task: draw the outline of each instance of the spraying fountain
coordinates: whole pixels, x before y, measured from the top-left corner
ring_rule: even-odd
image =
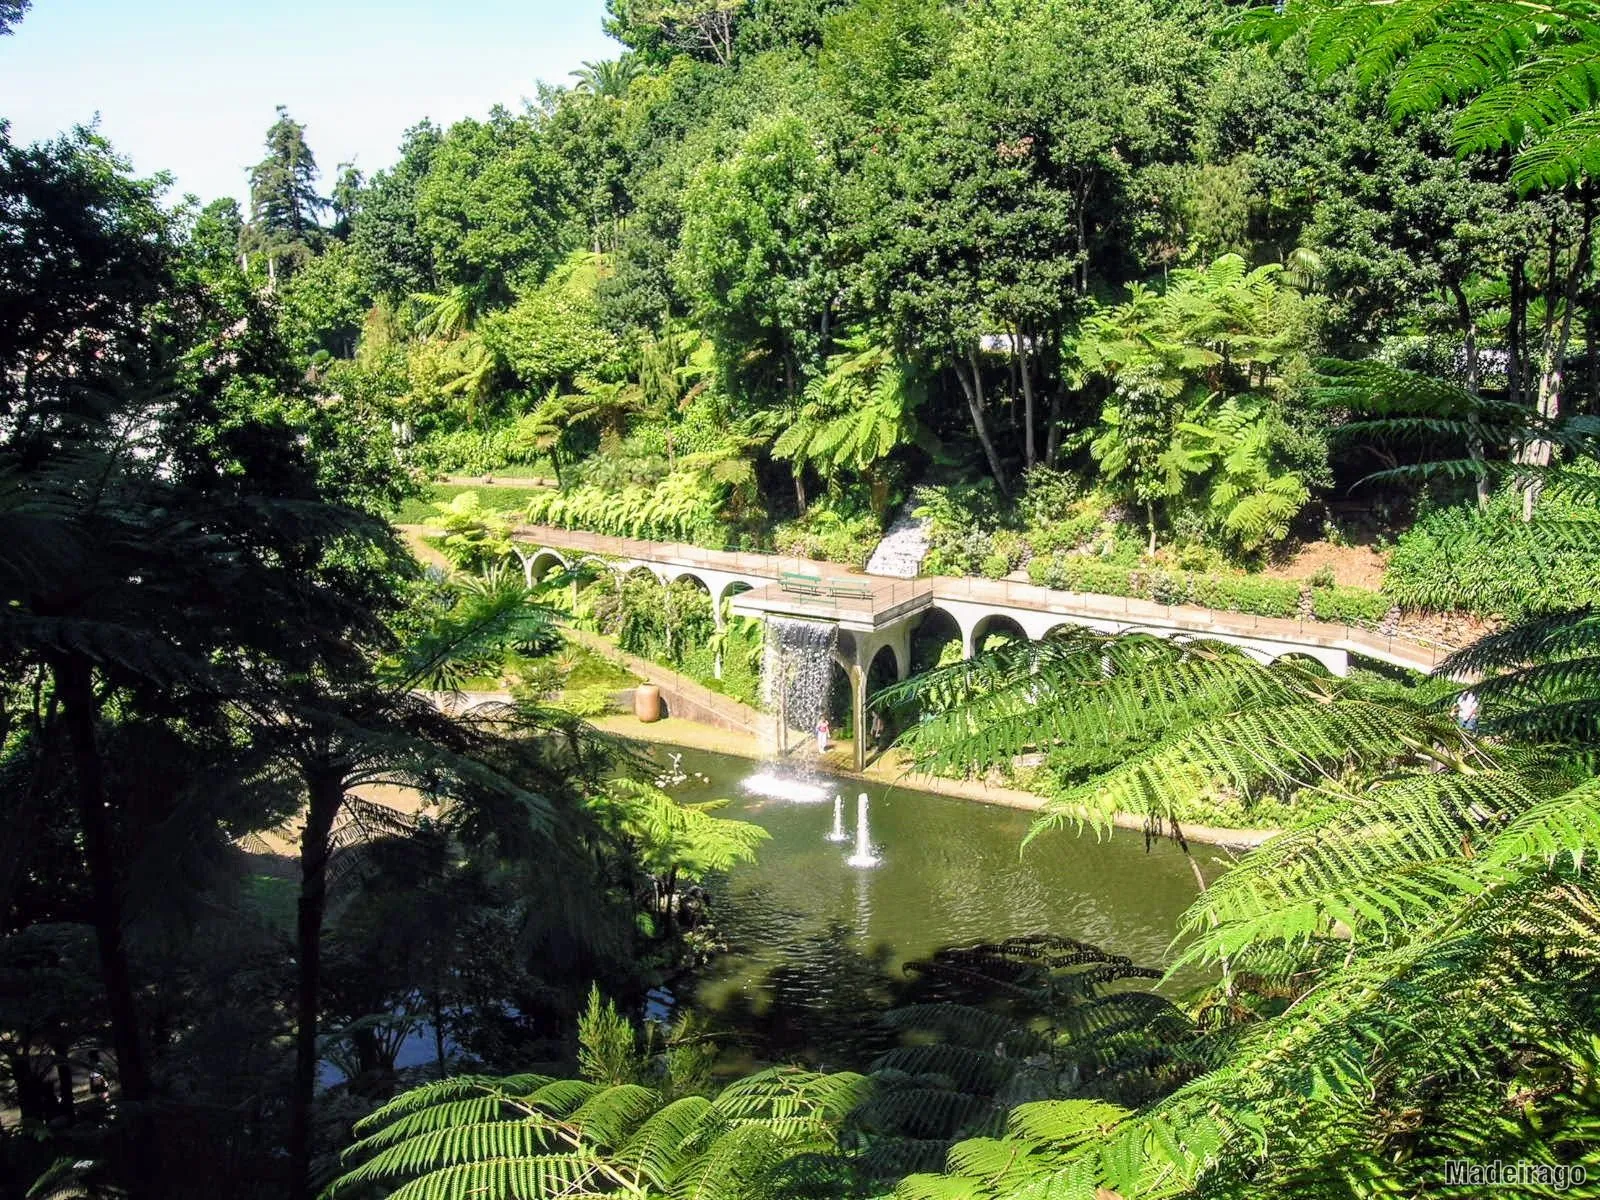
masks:
[[[844,827],[842,795],[837,793],[834,798],[833,822],[831,831],[826,835],[826,840],[833,843],[845,843],[851,839]]]
[[[768,618],[762,672],[767,705],[777,716],[779,754],[787,751],[787,734],[793,729],[811,730],[825,709],[832,678],[832,654],[838,636],[835,625],[816,621]],[[773,762],[744,779],[742,788],[753,795],[795,803],[823,803],[829,796],[821,777],[803,768],[796,773]]]
[[[882,860],[872,852],[868,823],[868,797],[865,792],[858,795],[858,809],[854,852],[846,861],[848,866],[860,868],[876,867]]]
[[[820,803],[826,799],[825,787],[805,780],[770,770],[761,770],[743,779],[741,786],[747,792],[764,798],[805,804]]]

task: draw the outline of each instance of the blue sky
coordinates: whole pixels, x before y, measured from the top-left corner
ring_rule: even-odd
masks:
[[[615,56],[620,48],[601,33],[604,0],[281,0],[37,0],[12,36],[0,39],[0,115],[11,121],[13,139],[30,142],[100,115],[100,128],[143,174],[166,168],[176,176],[175,196],[190,191],[207,200],[226,194],[247,198],[246,169],[261,157],[263,137],[279,103],[304,124],[326,188],[339,161],[355,161],[367,174],[392,162],[402,131],[427,115],[442,124],[486,112],[496,101],[514,107],[535,93],[536,81],[561,82],[584,60]]]

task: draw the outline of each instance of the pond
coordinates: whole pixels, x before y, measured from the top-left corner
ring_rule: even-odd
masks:
[[[758,1055],[799,1058],[825,1065],[857,1065],[876,1039],[864,1032],[907,981],[904,965],[944,947],[1043,932],[1071,937],[1155,968],[1167,965],[1177,918],[1197,895],[1194,875],[1180,848],[1166,841],[1147,849],[1140,833],[1120,831],[1108,838],[1062,832],[1044,836],[1022,852],[1031,813],[851,779],[815,777],[821,800],[808,803],[752,795],[741,786],[750,776],[772,768],[707,752],[657,747],[652,754],[665,767],[676,754],[690,779],[672,791],[685,802],[725,797],[732,802],[720,815],[754,821],[771,833],[757,863],[738,868],[710,886],[712,914],[728,949],[714,958],[695,984],[695,1007],[748,1036]],[[857,794],[869,795],[871,840],[881,861],[871,869],[848,866],[853,847],[829,842],[835,792],[845,797],[845,828],[853,832]],[[1208,881],[1225,870],[1230,859],[1222,849],[1190,844]],[[1174,995],[1204,980],[1191,976],[1165,986]]]

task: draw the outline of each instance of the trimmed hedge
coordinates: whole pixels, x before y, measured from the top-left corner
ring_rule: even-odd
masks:
[[[1300,615],[1304,585],[1298,582],[1244,575],[1219,575],[1121,567],[1082,556],[1035,558],[1028,565],[1029,578],[1034,584],[1060,590],[1143,599],[1166,605],[1192,604],[1214,609],[1269,617],[1294,619]],[[1319,619],[1338,623],[1375,624],[1385,616],[1393,603],[1387,596],[1357,588],[1312,588],[1313,611]]]
[[[1197,575],[1191,578],[1193,602],[1208,607],[1262,616],[1291,618],[1298,615],[1302,586],[1297,582],[1246,576]]]
[[[1313,589],[1313,610],[1318,620],[1355,625],[1374,625],[1382,621],[1393,606],[1393,600],[1386,595],[1361,588],[1336,586]]]

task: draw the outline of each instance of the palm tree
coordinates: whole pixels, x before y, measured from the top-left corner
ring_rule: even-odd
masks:
[[[622,99],[632,82],[642,74],[639,57],[631,53],[625,53],[615,60],[585,61],[580,68],[569,73],[577,81],[573,90],[601,97]]]

